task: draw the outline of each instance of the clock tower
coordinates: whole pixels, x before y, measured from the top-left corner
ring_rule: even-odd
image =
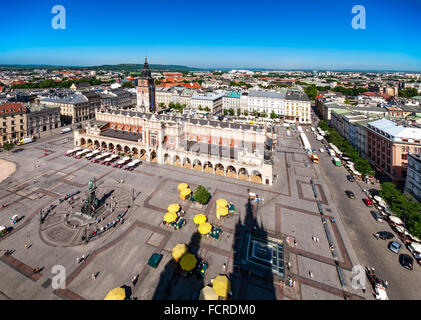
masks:
[[[155,93],[155,85],[154,80],[151,75],[151,72],[148,65],[147,58],[145,58],[144,68],[140,77],[138,81],[137,92],[137,110],[144,112],[156,112]]]

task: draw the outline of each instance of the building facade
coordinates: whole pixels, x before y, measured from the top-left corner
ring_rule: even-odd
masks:
[[[23,138],[27,137],[27,108],[23,104],[19,103],[13,103],[7,104],[0,105],[0,146],[2,146],[7,142],[17,142]]]
[[[61,121],[63,125],[78,123],[84,121],[95,118],[95,106],[90,103],[88,98],[82,94],[78,93],[62,98],[50,97],[52,98],[44,98],[40,100],[41,103],[51,107],[60,107]]]
[[[411,194],[417,201],[421,202],[421,153],[417,154],[408,153],[408,167],[406,180],[405,185],[405,191]]]
[[[264,127],[240,124],[223,121],[213,121],[183,116],[171,116],[120,110],[105,110],[97,112],[95,121],[87,125],[85,129],[75,131],[75,145],[85,147],[98,148],[112,152],[130,154],[143,160],[176,166],[258,183],[272,184],[272,171],[273,161],[268,150],[273,133]]]
[[[421,151],[421,128],[407,127],[398,125],[392,121],[385,119],[380,119],[367,124],[367,158],[377,169],[385,174],[397,185],[404,186],[408,165],[408,152],[419,154]]]
[[[60,107],[53,107],[45,105],[32,105],[28,107],[27,120],[27,134],[30,136],[40,136],[42,132],[49,131],[53,129],[61,127],[60,112]]]

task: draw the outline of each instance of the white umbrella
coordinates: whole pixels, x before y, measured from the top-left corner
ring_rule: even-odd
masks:
[[[99,153],[101,151],[97,150],[95,150],[91,153],[94,155]]]
[[[98,160],[100,159],[104,156],[103,155],[99,155],[94,158]]]
[[[114,154],[112,155],[111,156],[112,159],[119,157],[118,155]]]
[[[403,226],[399,225],[395,227],[398,232],[403,233],[405,232],[405,228]]]
[[[107,158],[103,161],[108,162],[112,160],[112,158],[110,157],[108,158]]]
[[[125,157],[121,160],[126,161],[130,160],[130,157]]]
[[[410,235],[411,239],[415,242],[421,243],[421,240],[418,238],[412,235]]]
[[[403,225],[403,221],[398,217],[394,216],[389,217],[390,220],[397,225]]]
[[[107,153],[103,153],[102,156],[105,157],[109,156],[111,154],[109,153],[105,152]]]
[[[89,153],[85,155],[85,158],[88,158],[94,155],[93,153]]]
[[[127,164],[127,167],[131,167],[135,165],[133,164],[135,163],[131,162]]]
[[[78,151],[83,149],[81,147],[77,147],[72,150],[74,151]]]
[[[66,154],[70,154],[74,152],[73,148],[72,150],[67,151]]]
[[[374,197],[375,200],[380,202],[384,202],[384,201],[380,196],[376,195]]]
[[[120,160],[116,163],[119,164],[123,164],[126,162],[124,160]]]
[[[411,245],[415,252],[416,251],[417,253],[421,253],[421,244],[416,242],[412,242]]]
[[[83,151],[84,153],[89,152],[90,152],[90,149],[84,149]]]

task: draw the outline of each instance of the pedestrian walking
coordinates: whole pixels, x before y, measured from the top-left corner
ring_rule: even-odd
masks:
[[[80,258],[78,257],[76,258],[78,265],[80,262]]]
[[[319,238],[317,236],[316,241],[318,244],[319,242]]]
[[[223,266],[223,270],[225,273],[226,269],[226,264],[224,262]]]
[[[29,247],[27,243],[25,243],[25,249],[26,251]]]
[[[309,275],[312,279],[313,278],[313,274],[311,270],[309,271]]]
[[[84,261],[85,259],[85,255],[83,254],[81,258],[81,261]]]

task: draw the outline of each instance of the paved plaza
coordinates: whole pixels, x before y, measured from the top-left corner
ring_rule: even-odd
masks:
[[[318,167],[309,162],[296,134],[288,138],[283,128],[278,128],[278,144],[275,152],[274,173],[278,175],[273,185],[269,186],[172,166],[144,162],[132,172],[105,166],[87,161],[64,156],[65,152],[74,147],[69,139],[71,134],[50,136],[22,147],[17,147],[11,155],[1,151],[0,158],[16,163],[16,173],[0,184],[0,202],[8,205],[0,210],[0,224],[9,227],[10,232],[0,240],[0,248],[14,251],[10,256],[0,258],[0,299],[103,299],[111,288],[124,285],[131,286],[132,296],[141,299],[197,299],[200,290],[219,274],[227,274],[232,282],[232,299],[344,299],[345,294],[349,299],[372,299],[370,292],[353,289],[351,285],[352,266],[360,264]],[[82,220],[75,218],[66,224],[66,215],[72,211],[71,205],[66,202],[59,204],[58,200],[73,192],[80,191],[77,197],[83,198],[93,177],[98,184],[98,197],[114,195],[116,204],[113,212],[119,213],[127,210],[124,220],[87,242],[83,242],[78,228]],[[290,263],[283,276],[259,273],[259,266],[252,263],[243,266],[238,261],[245,236],[249,231],[280,242],[283,251],[284,264]],[[204,278],[182,275],[171,255],[172,248],[179,243],[185,243],[196,256],[207,261],[209,265]],[[212,195],[209,203],[203,207],[189,201],[180,201],[177,187],[180,182],[186,182],[193,191],[199,185],[205,186]],[[178,202],[184,211],[187,224],[178,230],[164,227],[162,220],[169,203]],[[220,228],[222,232],[219,239],[199,235],[192,218],[199,213],[205,214],[211,224]],[[219,197],[233,202],[238,211],[219,220],[216,216],[216,201]],[[51,285],[53,276],[52,267],[60,264],[66,269],[66,288],[54,290]],[[157,269],[149,267],[147,262],[152,253],[161,253],[163,257]],[[53,204],[58,204],[41,225],[39,212]],[[250,204],[248,192],[255,192],[263,201]],[[22,219],[13,226],[9,218],[17,213]],[[295,281],[295,288],[286,285],[288,275]],[[31,271],[35,266],[42,269],[35,277]],[[113,219],[106,215],[98,227]],[[78,263],[75,258],[86,255],[85,261]],[[323,206],[324,216],[319,213],[317,203]],[[310,179],[319,193],[316,199]],[[139,274],[137,283],[133,286],[131,279]],[[343,273],[345,283],[341,282],[338,271]],[[91,277],[93,272],[99,274],[94,281]],[[329,240],[333,244],[335,255],[329,245]],[[328,240],[325,227],[331,235]]]

